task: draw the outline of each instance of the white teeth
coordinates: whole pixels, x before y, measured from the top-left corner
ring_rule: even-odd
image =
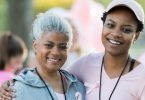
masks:
[[[50,59],[48,60],[55,62],[59,61],[59,59],[48,58]]]
[[[122,43],[112,40],[108,40],[113,44],[118,45]]]

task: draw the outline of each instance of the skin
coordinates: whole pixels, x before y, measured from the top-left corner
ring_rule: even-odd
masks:
[[[56,91],[60,93],[63,93],[61,81],[60,75],[58,71],[63,65],[65,62],[67,58],[68,46],[68,37],[66,35],[57,33],[41,33],[43,34],[41,38],[38,40],[33,41],[33,48],[35,52],[37,61],[38,61],[39,67],[37,68],[39,73],[44,80],[50,84],[54,89]]]
[[[103,27],[102,36],[102,42],[105,48],[105,55],[104,60],[105,58],[104,64],[106,73],[107,73],[110,78],[115,78],[119,76],[125,65],[127,59],[129,55],[128,54],[130,48],[134,40],[138,40],[137,39],[140,33],[138,32],[136,32],[137,27],[137,23],[134,15],[130,10],[126,9],[127,10],[118,9],[111,12],[107,15],[106,20]],[[130,59],[124,74],[128,73],[130,63],[131,59],[130,57]],[[138,65],[137,63],[136,66]]]
[[[44,72],[55,73],[60,69],[65,62],[67,58],[67,54],[68,46],[67,48],[68,40],[67,36],[60,34],[54,33],[50,33],[46,34],[44,33],[41,38],[41,39],[37,41],[33,41],[33,47],[36,54],[36,58],[38,62],[41,67],[38,68],[38,69],[43,71],[44,74]]]

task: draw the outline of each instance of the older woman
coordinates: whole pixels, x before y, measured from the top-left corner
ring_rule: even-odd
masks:
[[[97,54],[93,53],[86,56],[77,61],[68,71],[76,75],[83,81],[86,88],[87,93],[86,98],[88,100],[145,100],[145,66],[135,59],[130,56],[129,53],[130,46],[131,46],[133,42],[137,40],[139,36],[141,31],[143,30],[144,18],[144,12],[142,7],[134,0],[113,0],[108,6],[102,18],[103,22],[102,37],[102,42],[105,48],[105,52]]]

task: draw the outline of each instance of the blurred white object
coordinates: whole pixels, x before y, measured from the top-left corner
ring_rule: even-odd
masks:
[[[74,20],[78,22],[81,27],[80,41],[81,48],[82,48],[84,53],[88,53],[94,51],[99,52],[104,50],[104,48],[101,41],[101,35],[103,24],[101,20],[102,15],[105,9],[103,5],[92,0],[76,0],[76,1],[72,7],[71,11],[71,15]]]

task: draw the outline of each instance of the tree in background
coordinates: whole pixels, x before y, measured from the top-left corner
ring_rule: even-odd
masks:
[[[32,21],[32,0],[7,0],[8,8],[8,29],[13,33],[15,33],[22,38],[25,42],[28,48],[30,49],[30,32]]]

